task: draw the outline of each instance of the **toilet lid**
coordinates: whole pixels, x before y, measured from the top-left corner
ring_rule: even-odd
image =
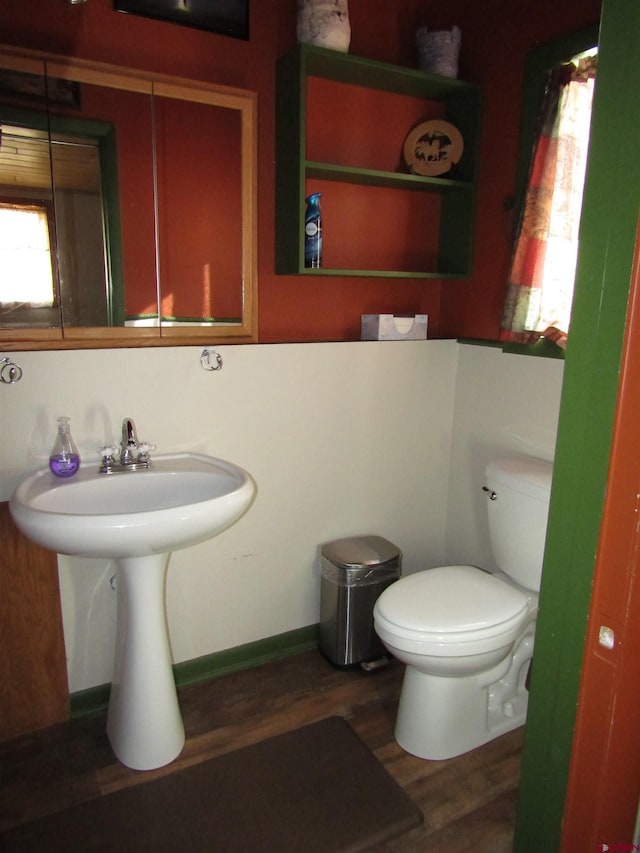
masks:
[[[471,566],[447,566],[422,571],[405,577],[388,587],[377,603],[378,612],[388,622],[404,630],[442,635],[450,635],[468,632],[492,633],[496,629],[524,615],[528,607],[527,597],[516,588],[486,572]]]

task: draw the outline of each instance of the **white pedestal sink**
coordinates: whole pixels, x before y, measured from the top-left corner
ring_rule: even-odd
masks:
[[[176,692],[164,605],[164,586],[169,555],[151,555],[146,557],[118,558],[118,623],[114,669],[107,723],[107,733],[116,756],[127,766],[141,770],[162,766],[172,761],[183,749],[185,734]]]
[[[107,725],[108,736],[117,758],[132,769],[147,770],[165,765],[177,757],[184,744],[185,735],[175,687],[165,611],[164,586],[170,552],[211,538],[237,521],[248,509],[255,494],[255,484],[245,470],[222,460],[200,454],[174,454],[155,457],[150,470],[101,475],[95,466],[83,464],[76,476],[68,480],[55,478],[48,468],[37,471],[19,485],[10,501],[10,511],[19,529],[32,540],[56,552],[78,556],[115,558],[118,566],[118,627],[114,671]]]

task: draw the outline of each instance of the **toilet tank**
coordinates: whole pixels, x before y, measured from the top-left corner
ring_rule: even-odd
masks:
[[[551,463],[533,458],[523,458],[516,460],[502,460],[490,462],[486,468],[486,488],[489,530],[494,559],[499,569],[509,576],[517,583],[530,590],[539,591],[540,587],[553,467]]]

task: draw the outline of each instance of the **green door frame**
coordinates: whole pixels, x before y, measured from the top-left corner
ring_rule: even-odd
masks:
[[[640,196],[640,74],[637,51],[640,40],[640,3],[636,0],[603,0],[589,160],[583,203],[580,246],[571,329],[567,346],[549,521],[523,761],[523,769],[514,847],[516,853],[556,852],[559,848],[593,575],[606,487]]]

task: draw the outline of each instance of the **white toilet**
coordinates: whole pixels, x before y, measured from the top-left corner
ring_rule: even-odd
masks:
[[[472,566],[446,566],[424,570],[398,580],[381,594],[374,607],[374,628],[388,651],[406,665],[395,730],[396,741],[408,752],[422,758],[438,760],[457,756],[525,723],[529,693],[525,684],[532,656],[552,477],[552,463],[524,457],[518,460],[495,461],[487,465],[485,491],[490,536],[495,561],[500,571],[493,574]]]

